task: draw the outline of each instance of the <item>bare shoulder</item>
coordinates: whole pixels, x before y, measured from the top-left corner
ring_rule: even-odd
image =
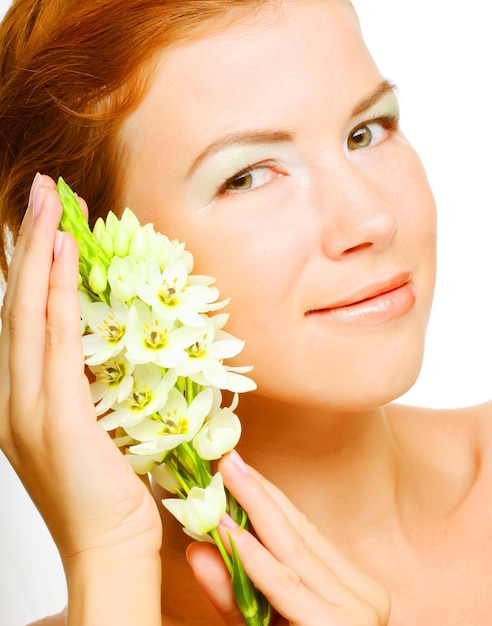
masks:
[[[60,613],[55,615],[48,616],[30,624],[27,626],[66,626],[66,612],[65,610]]]
[[[418,440],[419,446],[432,452],[441,451],[445,454],[453,454],[455,459],[471,456],[476,459],[477,455],[483,459],[492,458],[492,400],[483,403],[467,407],[438,409],[432,408],[423,408],[405,405],[394,404],[387,406],[387,414],[389,421],[402,430],[408,438]]]
[[[409,419],[418,424],[423,425],[427,424],[431,429],[435,423],[439,425],[447,423],[452,429],[456,428],[464,431],[468,430],[472,432],[481,430],[485,426],[492,427],[492,400],[479,404],[465,407],[453,408],[428,408],[397,404],[392,404],[387,407],[387,413],[390,419],[401,421]]]

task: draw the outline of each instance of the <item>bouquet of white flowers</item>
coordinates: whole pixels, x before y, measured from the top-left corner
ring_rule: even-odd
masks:
[[[125,209],[120,220],[110,211],[106,220],[99,219],[91,232],[74,193],[60,177],[56,188],[64,208],[59,228],[74,235],[79,248],[79,286],[82,342],[87,366],[92,374],[91,392],[101,425],[114,434],[114,440],[138,474],[147,474],[177,497],[164,499],[163,504],[182,524],[185,532],[197,540],[215,542],[230,572],[236,601],[249,626],[268,626],[271,613],[270,605],[247,577],[231,540],[232,556],[226,551],[216,527],[226,511],[242,528],[247,525],[247,516],[224,486],[220,473],[213,473],[211,463],[236,446],[241,434],[241,424],[234,412],[238,402],[238,393],[253,390],[255,382],[243,375],[252,368],[225,366],[223,360],[235,356],[242,350],[243,342],[223,331],[228,315],[214,313],[228,302],[216,302],[219,296],[212,277],[192,275],[193,257],[181,242],[171,241],[148,224],[143,226],[129,209]],[[234,393],[231,406],[222,407],[222,389]]]

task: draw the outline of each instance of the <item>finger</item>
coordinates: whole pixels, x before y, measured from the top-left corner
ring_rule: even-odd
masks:
[[[16,273],[11,305],[7,320],[9,332],[10,351],[11,399],[19,409],[19,416],[22,420],[22,407],[28,409],[33,406],[39,395],[43,376],[46,323],[46,314],[50,276],[53,260],[54,243],[61,212],[61,206],[58,196],[51,184],[40,187],[33,207],[34,219],[26,237],[21,259]]]
[[[69,380],[84,379],[84,360],[80,329],[80,316],[78,296],[78,252],[76,243],[73,237],[68,233],[57,231],[55,238],[54,251],[54,259],[50,276],[47,309],[45,367],[45,384],[48,394],[52,393],[54,397],[60,396],[60,376]]]
[[[316,554],[322,562],[330,564],[330,568],[334,575],[346,586],[353,591],[363,599],[373,602],[375,598],[381,597],[380,605],[386,605],[387,592],[377,583],[358,568],[330,541],[318,529],[313,523],[308,520],[304,514],[299,511],[285,495],[284,493],[253,468],[246,464],[246,469],[258,482],[282,510],[298,534],[304,538],[305,542],[315,550]],[[233,461],[236,453],[232,453]]]
[[[90,392],[89,382],[86,376],[80,328],[80,315],[78,293],[78,250],[74,237],[68,233],[58,231],[55,238],[53,263],[50,277],[47,307],[45,353],[43,386],[46,396],[49,400],[49,409],[46,413],[46,424],[53,434],[57,434],[61,442],[78,441],[80,445],[94,448],[96,439],[105,450],[104,454],[109,458],[114,457],[121,461],[123,457],[108,435],[97,422],[97,418]],[[70,385],[64,385],[64,380],[71,381]],[[67,407],[71,408],[67,416]]]
[[[55,238],[54,251],[54,259],[50,276],[46,312],[47,316],[46,339],[46,383],[48,391],[59,390],[59,375],[64,372],[67,379],[72,380],[82,375],[84,371],[84,360],[81,340],[80,325],[80,314],[78,296],[78,252],[76,243],[73,237],[68,233],[57,231]],[[54,383],[55,389],[49,389]],[[70,354],[71,358],[65,358]]]
[[[13,294],[16,281],[17,273],[18,268],[22,260],[27,237],[32,227],[35,211],[39,210],[44,189],[56,187],[53,180],[50,177],[37,173],[33,181],[30,192],[27,209],[20,226],[15,244],[15,248],[9,265],[8,278],[7,296],[5,301],[8,306],[9,302],[9,294]]]
[[[233,540],[241,559],[242,564],[247,574],[252,581],[262,592],[274,608],[294,626],[311,626],[328,623],[334,626],[340,626],[351,623],[341,619],[344,615],[343,604],[353,606],[357,599],[344,597],[338,601],[330,603],[306,586],[294,569],[281,562],[264,546],[246,530],[240,530],[238,526],[227,514],[220,522],[218,529],[225,545],[229,547],[229,536]]]
[[[246,510],[256,532],[262,542],[275,557],[298,575],[303,583],[316,594],[335,604],[348,601],[352,592],[339,578],[333,568],[333,560],[323,560],[318,553],[318,546],[312,546],[307,540],[302,531],[297,529],[286,514],[270,496],[263,486],[257,481],[245,466],[236,452],[225,457],[219,466],[225,483]],[[309,522],[305,521],[302,526],[307,527]],[[334,553],[335,562],[338,558],[338,554]]]
[[[11,259],[9,265],[7,285],[6,293],[4,294],[3,303],[1,310],[3,332],[2,336],[6,335],[8,331],[8,326],[5,321],[10,307],[10,303],[15,285],[16,271],[22,257],[25,244],[26,235],[29,231],[30,226],[33,218],[33,201],[37,194],[39,187],[42,183],[42,176],[38,173],[34,178],[30,192],[27,209],[22,221],[17,238],[16,245]]]
[[[223,560],[215,546],[205,543],[191,543],[187,549],[186,556],[196,580],[220,615],[227,626],[244,626],[244,620],[234,600],[230,577]]]
[[[33,226],[34,205],[39,207],[42,200],[43,188],[54,186],[53,180],[37,174],[34,179],[29,198],[28,207],[20,228],[16,246],[10,263],[7,288],[1,312],[2,316],[2,326],[0,338],[0,409],[3,418],[0,423],[0,442],[10,441],[10,426],[8,406],[10,398],[11,379],[10,372],[10,361],[14,349],[11,344],[11,326],[18,327],[16,315],[21,310],[14,298],[17,291],[19,270],[24,260],[26,245]],[[31,269],[31,282],[40,279],[37,275],[37,266]],[[28,356],[32,370],[35,364]],[[31,350],[33,346],[27,346],[27,352]],[[37,298],[36,294],[32,292],[32,298]]]

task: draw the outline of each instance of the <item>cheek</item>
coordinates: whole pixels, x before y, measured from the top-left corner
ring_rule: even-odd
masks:
[[[250,215],[247,219],[242,216],[232,216],[212,213],[191,221],[178,234],[192,253],[195,261],[194,273],[203,274],[214,277],[222,298],[232,298],[228,310],[245,309],[253,310],[262,308],[266,311],[273,309],[288,296],[302,267],[303,259],[302,243],[291,235],[275,220],[265,218],[265,213],[260,220],[257,215]]]
[[[408,238],[408,246],[412,246],[417,266],[423,266],[433,284],[435,277],[437,229],[437,214],[434,197],[428,184],[425,172],[418,162],[409,173],[408,180],[414,182],[408,190],[408,196],[400,217],[402,235]]]
[[[399,227],[398,232],[399,238],[405,248],[418,261],[423,258],[431,270],[435,262],[437,219],[435,200],[427,178],[425,170],[417,154],[402,136],[395,146],[395,150],[387,161],[387,166],[374,172],[380,192],[388,204],[393,207],[398,219]]]

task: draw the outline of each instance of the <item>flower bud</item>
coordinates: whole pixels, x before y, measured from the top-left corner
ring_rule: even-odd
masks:
[[[121,217],[121,223],[126,231],[130,239],[133,235],[139,229],[140,225],[139,221],[135,214],[128,208],[125,208]]]
[[[193,487],[190,491],[186,500],[172,498],[163,500],[163,505],[180,521],[183,526],[195,535],[200,536],[205,535],[209,532],[217,527],[226,510],[226,497],[222,477],[220,473],[216,473],[213,478],[209,486],[204,489],[197,487]]]
[[[114,253],[113,244],[113,239],[107,231],[104,221],[100,217],[96,222],[94,226],[93,232],[95,236],[102,248],[106,253],[108,257],[112,257]]]
[[[98,218],[95,223],[93,229],[93,233],[95,237],[99,242],[101,241],[101,237],[104,232],[106,232],[106,227],[103,219],[102,218]]]
[[[222,408],[215,416],[205,423],[193,440],[193,446],[201,458],[208,460],[215,460],[220,458],[226,453],[232,450],[238,443],[241,433],[241,423],[235,414],[229,408]]]
[[[140,270],[135,260],[131,257],[122,257],[114,256],[108,270],[108,279],[112,293],[123,302],[127,302],[136,296],[140,277]]]
[[[179,482],[173,473],[165,463],[161,463],[155,467],[152,471],[152,478],[161,486],[170,493],[176,493],[180,490],[181,486]]]
[[[106,270],[100,265],[97,262],[92,268],[89,275],[88,282],[91,289],[94,293],[99,294],[103,293],[106,289],[107,285],[107,277]]]
[[[109,211],[106,217],[106,224],[105,222],[107,232],[108,232],[113,239],[114,237],[119,224],[119,221],[115,214],[111,211]]]
[[[129,255],[138,261],[145,259],[148,253],[148,244],[144,229],[138,228],[132,236],[129,247]]]
[[[129,236],[124,227],[121,223],[118,223],[113,238],[114,254],[121,257],[124,257],[128,255],[129,246],[130,240]]]

